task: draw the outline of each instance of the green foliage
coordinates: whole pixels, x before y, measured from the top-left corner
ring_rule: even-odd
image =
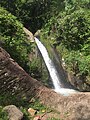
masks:
[[[73,72],[74,75],[78,76],[78,78],[84,82],[88,81],[88,85],[90,85],[90,8],[90,0],[80,0],[82,1],[74,0],[65,0],[64,2],[62,11],[58,11],[58,14],[54,14],[45,26],[42,31],[43,33],[43,37],[48,40],[44,40],[49,43],[55,47],[58,47],[59,52],[65,60],[66,66],[67,69]]]
[[[42,75],[41,70],[41,63],[40,59],[36,58],[33,58],[33,59],[30,64],[30,72],[31,74],[30,75],[34,78],[38,78],[36,79],[41,78]]]
[[[46,1],[40,0],[12,0],[14,1],[3,0],[5,1],[1,0],[0,3],[2,7],[4,7],[14,15],[17,16],[17,17],[24,25],[25,26],[30,29],[30,31],[34,32],[41,28],[44,23],[45,25],[45,23],[50,16],[51,16],[50,13],[49,9],[50,9],[51,0],[44,0]]]
[[[29,67],[28,64],[27,66],[29,60],[28,59],[28,52],[29,54],[32,49],[32,46],[30,42],[27,39],[25,34],[23,30],[23,25],[19,22],[17,21],[16,17],[11,14],[2,8],[0,6],[0,36],[2,36],[2,40],[4,41],[4,45],[3,47],[10,53],[11,57],[19,63],[19,65],[20,65],[25,69],[28,71]]]
[[[53,15],[58,13],[58,11],[62,11],[63,8],[64,10],[64,1],[62,0],[11,0],[13,1],[7,0],[0,0],[0,5],[6,9],[14,15],[17,16],[18,19],[23,23],[25,27],[29,28],[31,32],[32,31],[34,33],[39,29],[41,29],[48,21]]]
[[[9,120],[7,116],[7,113],[3,111],[3,107],[1,105],[0,107],[0,120]]]
[[[31,75],[34,79],[35,78],[43,83],[44,85],[49,86],[49,80],[50,82],[49,78],[49,74],[45,64],[40,54],[37,58],[33,58],[33,59],[30,63],[30,77]]]
[[[58,16],[58,34],[58,38],[60,38],[55,40],[59,43],[61,43],[61,40],[63,44],[66,48],[68,50],[67,55],[64,56],[67,64],[70,69],[77,75],[77,74],[82,76],[84,77],[90,75],[90,65],[89,67],[90,61],[90,30],[90,12],[88,8],[85,8],[85,4],[87,7],[87,3],[89,4],[88,0],[86,3],[82,2],[77,5],[75,1],[73,1],[72,7],[67,9],[66,11],[60,14],[60,16]],[[76,7],[77,8],[73,9],[74,5],[73,5],[75,2]],[[84,7],[81,6],[83,5]],[[67,11],[68,9],[68,13]]]
[[[70,15],[64,14],[65,15],[60,18],[62,19],[59,19],[58,36],[60,36],[61,39],[64,44],[67,48],[67,49],[74,50],[78,50],[82,49],[84,45],[90,42],[89,38],[90,32],[89,28],[90,26],[90,20],[89,15],[90,17],[90,12],[89,10],[79,9],[81,10],[77,10],[72,13],[68,14]]]
[[[65,55],[65,61],[66,63],[69,67],[70,68],[72,69],[70,70],[75,72],[75,74],[82,75],[82,74],[85,75],[89,75],[90,73],[90,65],[89,67],[90,61],[90,55],[87,56],[83,55],[84,54],[79,51],[71,51],[69,54]]]
[[[90,0],[65,0],[65,9],[67,12],[70,11],[74,11],[81,8],[89,9],[90,7]]]

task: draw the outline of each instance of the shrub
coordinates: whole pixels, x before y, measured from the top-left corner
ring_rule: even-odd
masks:
[[[82,49],[84,45],[90,42],[90,37],[89,39],[90,31],[89,29],[90,25],[90,11],[88,10],[82,9],[81,9],[74,11],[74,12],[67,15],[68,14],[64,14],[61,18],[61,20],[59,17],[59,24],[58,31],[59,31],[58,33],[63,43],[66,47],[67,49],[72,50],[78,50]]]
[[[21,65],[24,69],[28,70],[28,66],[29,67],[27,64],[29,60],[28,57],[28,53],[31,51],[32,47],[31,43],[28,41],[27,40],[26,36],[23,30],[23,26],[19,21],[18,23],[17,18],[7,11],[1,7],[0,8],[0,36],[2,36],[2,38],[0,38],[4,41],[4,45],[3,47],[8,51],[6,52],[10,53],[11,57],[19,63],[19,65]]]

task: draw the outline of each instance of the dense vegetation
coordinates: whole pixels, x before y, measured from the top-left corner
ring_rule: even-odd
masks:
[[[0,40],[3,40],[3,46],[10,54],[13,59],[19,63],[19,65],[21,65],[24,69],[28,71],[29,67],[28,64],[29,61],[28,56],[28,52],[29,54],[32,48],[32,46],[30,42],[28,41],[27,40],[26,36],[23,30],[23,25],[19,22],[17,21],[16,17],[11,14],[2,8],[0,6],[0,38],[1,36]]]
[[[42,70],[40,70],[42,65],[41,64],[41,60],[32,55],[33,54],[36,54],[34,53],[35,49],[34,51],[35,47],[35,44],[33,43],[29,40],[28,40],[26,35],[23,30],[23,24],[20,23],[17,19],[17,18],[7,11],[1,7],[0,8],[0,29],[1,27],[0,32],[0,40],[2,43],[3,49],[4,47],[9,54],[10,52],[11,57],[22,67],[23,67],[25,71],[26,69],[26,73],[27,71],[31,76],[35,78],[39,78],[39,79],[43,76],[42,74]],[[31,59],[29,59],[29,55],[31,54],[31,56],[33,56]],[[34,60],[31,60],[32,59]]]
[[[14,15],[17,16],[18,20],[19,20],[23,23],[25,27],[29,28],[32,32],[34,32],[42,27],[42,26],[47,20],[48,17],[49,19],[50,15],[50,11],[49,11],[51,0],[44,0],[46,1],[40,0],[14,0],[10,1],[6,0],[5,1],[1,0],[0,2],[1,6],[5,7],[6,9]],[[36,26],[38,27],[35,27]]]
[[[70,0],[72,1],[65,1],[65,7],[66,8],[62,9],[62,12],[58,12],[58,14],[51,18],[47,24],[46,24],[44,29],[43,32],[44,35],[42,35],[48,39],[47,42],[50,42],[56,48],[58,48],[58,50],[64,59],[66,64],[66,69],[74,73],[72,74],[82,81],[82,89],[85,90],[90,90],[90,53],[90,17],[90,11],[89,7],[90,3],[88,0],[87,1],[83,1],[83,0],[79,2],[80,1],[74,0]]]

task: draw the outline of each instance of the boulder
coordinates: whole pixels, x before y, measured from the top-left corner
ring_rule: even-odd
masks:
[[[9,119],[10,120],[21,120],[23,117],[23,113],[14,105],[9,105],[3,108],[3,110],[7,112]]]

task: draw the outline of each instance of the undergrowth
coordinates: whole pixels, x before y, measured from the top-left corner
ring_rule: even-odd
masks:
[[[31,99],[27,101],[25,98],[21,98],[20,100],[20,98],[15,96],[15,95],[2,94],[1,96],[0,94],[0,120],[8,120],[7,112],[6,114],[3,110],[3,109],[5,106],[10,105],[14,105],[20,109],[23,113],[24,115],[23,120],[33,120],[34,118],[36,116],[45,114],[46,113],[55,112],[56,114],[56,111],[52,110],[52,109],[45,106],[41,103],[40,102],[38,99],[32,98]],[[35,115],[35,116],[31,116],[28,112],[28,109],[31,108],[37,111]],[[59,120],[61,119],[52,118],[47,119],[50,120]]]

